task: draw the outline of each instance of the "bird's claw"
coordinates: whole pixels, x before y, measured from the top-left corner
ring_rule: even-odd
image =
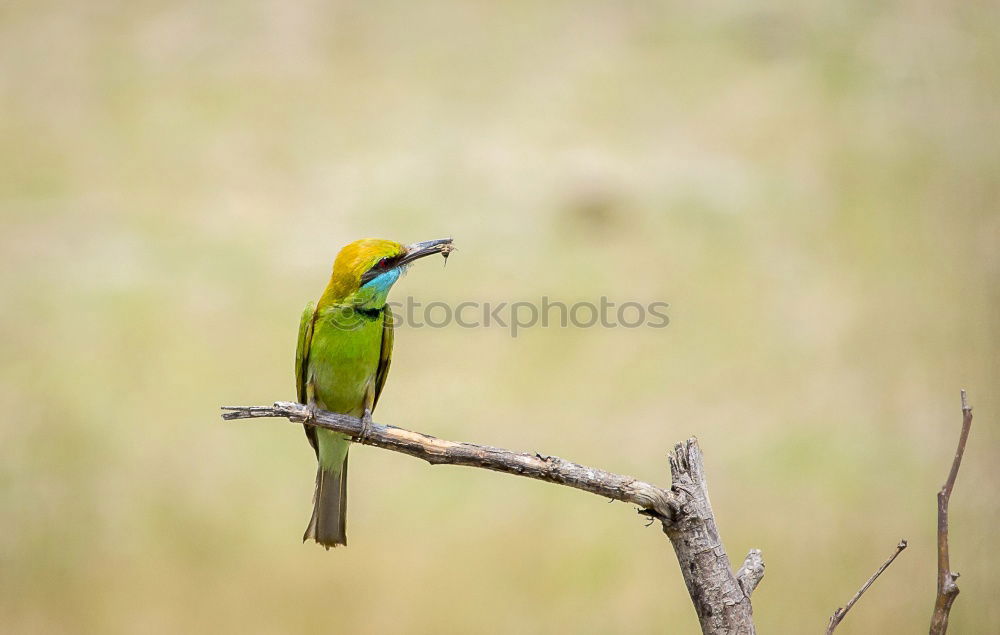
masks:
[[[357,439],[357,441],[363,444],[366,442],[371,432],[373,423],[372,414],[371,410],[366,408],[361,418],[361,429]]]
[[[316,419],[316,415],[319,410],[315,404],[308,404],[304,407],[306,412],[305,415],[304,422],[314,422]]]

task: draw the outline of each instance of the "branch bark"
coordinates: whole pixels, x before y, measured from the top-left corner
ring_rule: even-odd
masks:
[[[396,427],[372,423],[363,440],[360,420],[352,416],[317,410],[312,415],[304,405],[290,402],[277,402],[271,407],[224,407],[223,419],[234,419],[268,417],[283,417],[295,422],[338,431],[352,436],[355,442],[398,452],[422,459],[433,465],[444,464],[477,467],[564,485],[612,499],[637,505],[649,516],[662,520],[672,518],[679,506],[678,496],[672,492],[636,479],[581,465],[555,457],[534,453],[520,453],[490,446],[450,441]]]
[[[674,491],[684,492],[687,496],[675,521],[662,526],[673,546],[686,584],[704,633],[724,633],[734,635],[755,634],[750,599],[750,594],[763,575],[763,561],[759,560],[759,551],[751,551],[739,575],[734,575],[719,535],[709,498],[701,451],[695,439],[690,439],[684,443],[677,444],[669,459]]]
[[[352,436],[355,442],[407,454],[433,464],[464,465],[517,475],[563,485],[612,499],[637,505],[641,514],[660,521],[672,544],[704,634],[754,634],[750,595],[763,576],[764,566],[759,550],[752,550],[738,573],[734,574],[719,535],[709,500],[701,453],[695,438],[677,445],[669,459],[673,483],[669,490],[629,477],[536,453],[522,453],[480,444],[449,441],[396,427],[372,423],[364,434],[360,420],[351,416],[322,411],[312,411],[299,403],[277,402],[270,407],[256,406],[223,407],[225,420],[267,417],[287,418],[291,421],[338,431]]]
[[[736,573],[736,578],[748,599],[764,576],[765,567],[761,551],[757,549],[753,549],[748,552],[743,565]]]
[[[844,607],[836,609],[829,621],[828,626],[826,631],[826,635],[831,635],[849,611],[860,598],[876,580],[892,563],[896,558],[907,546],[907,542],[904,538],[898,544],[895,551],[875,572],[855,594]]]
[[[966,391],[962,389],[961,394],[961,402],[963,417],[962,427],[955,456],[946,481],[937,496],[938,517],[937,528],[938,561],[937,594],[929,631],[930,635],[942,635],[946,633],[951,608],[960,591],[956,583],[959,573],[951,571],[948,538],[948,511],[951,496],[962,460],[970,431],[973,417],[972,409],[968,402]]]

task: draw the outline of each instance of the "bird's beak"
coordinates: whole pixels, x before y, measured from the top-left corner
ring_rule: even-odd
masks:
[[[406,252],[397,265],[405,265],[423,257],[440,253],[446,256],[452,251],[453,247],[451,238],[414,243],[406,246]]]

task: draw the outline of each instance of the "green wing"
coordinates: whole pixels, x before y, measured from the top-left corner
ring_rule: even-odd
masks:
[[[313,330],[315,311],[315,303],[311,302],[306,305],[301,317],[297,343],[295,363],[296,395],[299,403],[308,404],[308,394],[307,390],[309,355]],[[311,426],[305,425],[305,433],[315,451],[317,447],[315,429]]]
[[[394,339],[394,325],[391,311],[387,305],[383,309],[384,318],[383,323],[383,330],[379,361],[376,372],[375,391],[372,409],[378,404],[377,403],[385,383],[391,362]]]

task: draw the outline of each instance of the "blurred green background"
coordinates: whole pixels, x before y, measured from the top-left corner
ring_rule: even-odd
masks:
[[[696,434],[704,447],[718,521],[732,560],[761,547],[768,572],[753,601],[761,632],[816,633],[904,536],[911,546],[852,612],[838,633],[918,632],[927,628],[935,587],[935,495],[948,469],[959,430],[959,387],[967,388],[978,416],[951,508],[954,567],[962,574],[952,625],[956,634],[1000,631],[1000,499],[997,428],[1000,285],[998,4],[994,3],[635,3],[181,2],[7,3],[0,13],[0,328],[4,338],[0,370],[0,620],[11,633],[696,632],[697,623],[668,542],[626,506],[555,486],[464,468],[435,467],[392,453],[355,447],[350,471],[350,548],[327,552],[299,541],[310,511],[315,462],[300,428],[277,421],[221,423],[221,404],[264,404],[294,397],[292,361],[299,312],[322,291],[338,247],[364,235],[411,241],[453,235],[459,250],[444,269],[436,259],[417,266],[393,294],[422,300],[661,300],[671,303],[668,329],[531,329],[512,339],[504,328],[399,329],[393,371],[375,419],[443,436],[553,454],[665,484],[671,444]]]

